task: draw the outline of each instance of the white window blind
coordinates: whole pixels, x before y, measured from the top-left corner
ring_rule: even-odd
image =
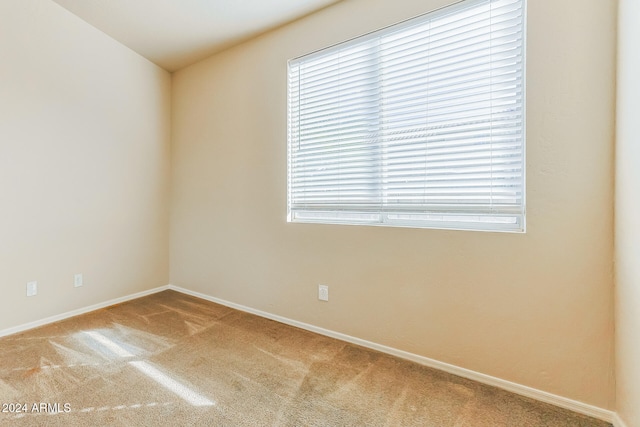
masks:
[[[524,231],[525,199],[524,56],[525,0],[468,0],[288,62],[288,221],[510,231]]]

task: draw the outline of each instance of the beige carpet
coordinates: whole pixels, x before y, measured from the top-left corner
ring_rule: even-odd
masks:
[[[22,333],[0,339],[0,403],[7,412],[0,412],[0,426],[94,426],[101,425],[146,426],[454,426],[605,426],[609,424],[396,358],[171,291],[160,293]]]

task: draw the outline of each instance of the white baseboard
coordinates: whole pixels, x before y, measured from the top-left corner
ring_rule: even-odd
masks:
[[[308,324],[245,306],[200,293],[169,284],[168,288],[182,293],[203,299],[282,323],[371,349],[395,356],[462,377],[512,392],[527,397],[563,408],[611,423],[614,419],[615,412],[581,402],[533,388],[467,369],[404,351]],[[623,423],[615,427],[626,427]]]
[[[24,324],[2,330],[0,330],[0,337],[3,337],[59,321],[79,315],[131,300],[169,289],[169,285],[159,287],[103,302],[67,312]]]
[[[86,313],[169,289],[206,300],[292,326],[395,356],[462,377],[509,391],[527,397],[612,423],[616,427],[628,427],[615,412],[533,388],[425,357],[351,336],[287,318],[186,289],[172,285],[166,285],[82,308],[3,330],[0,330],[0,337],[17,333]]]
[[[614,413],[613,418],[613,426],[616,427],[627,427],[627,425],[620,417],[617,413]]]

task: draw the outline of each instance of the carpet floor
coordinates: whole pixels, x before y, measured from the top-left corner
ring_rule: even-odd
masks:
[[[165,291],[0,339],[0,425],[21,426],[350,426],[410,426],[459,427],[488,426],[605,427],[607,423],[394,357],[272,321],[173,291]]]

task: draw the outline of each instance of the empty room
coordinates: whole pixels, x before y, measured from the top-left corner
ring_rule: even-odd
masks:
[[[640,427],[640,67],[640,1],[627,0],[0,0],[0,426],[166,425],[231,426],[521,426]]]

